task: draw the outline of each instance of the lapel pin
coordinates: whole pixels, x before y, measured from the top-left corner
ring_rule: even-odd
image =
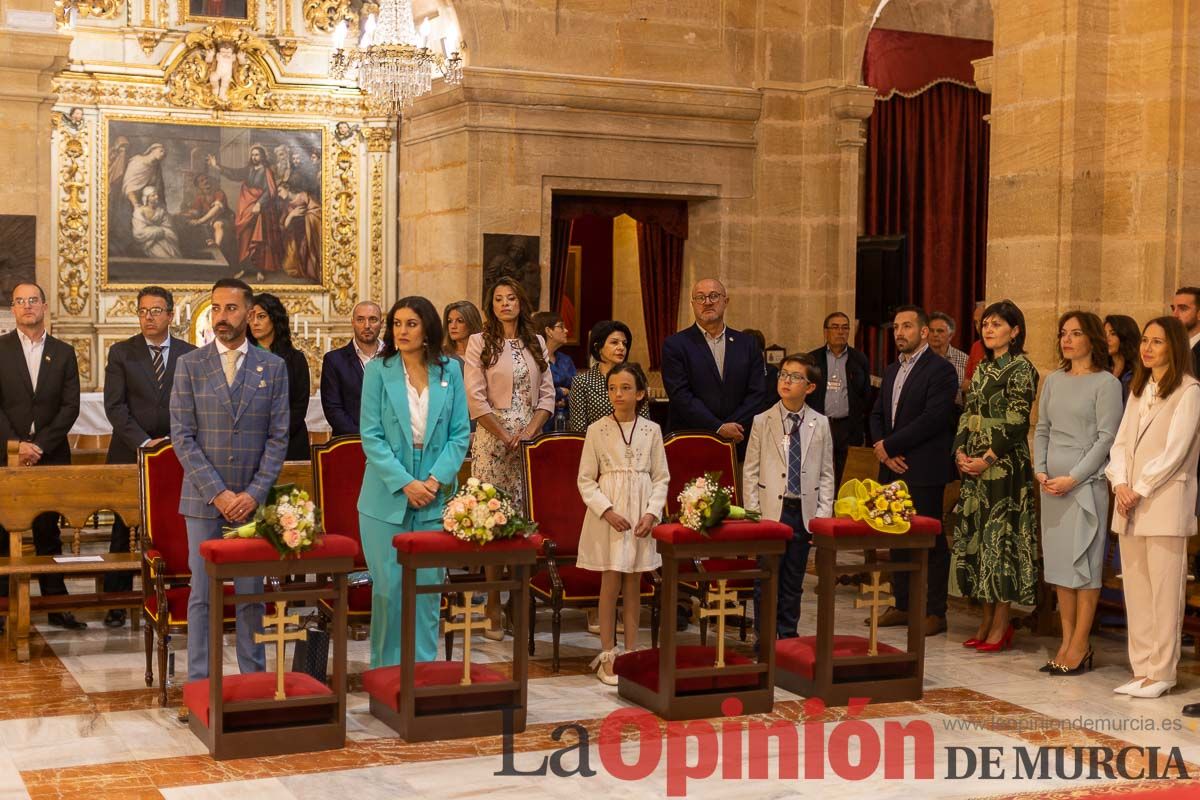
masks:
[[[45,362],[49,363],[50,361],[51,363],[51,356],[47,355],[44,357]]]
[[[256,368],[256,371],[260,373],[263,372],[263,368],[261,365]]]
[[[448,382],[444,380],[440,382],[441,387],[443,388],[447,388],[448,386]]]
[[[257,388],[265,388],[266,384],[265,380],[260,380],[259,387]]]

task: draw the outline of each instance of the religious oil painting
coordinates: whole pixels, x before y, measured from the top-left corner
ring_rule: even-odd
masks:
[[[134,118],[109,118],[105,125],[107,155],[101,195],[104,241],[101,252],[105,286],[138,286],[154,283],[178,287],[208,287],[219,278],[238,277],[259,287],[276,286],[295,289],[323,285],[325,216],[322,205],[323,131],[319,126],[255,127],[251,125],[167,123]]]
[[[240,20],[250,22],[255,21],[250,18],[252,11],[251,0],[184,0],[187,7],[187,16],[189,20],[207,19],[211,20],[222,19]]]
[[[0,307],[6,308],[11,305],[12,290],[20,283],[36,281],[36,260],[35,253],[36,231],[36,217],[32,215],[0,215]]]
[[[539,237],[526,235],[483,233],[483,290],[485,294],[500,277],[511,277],[521,284],[530,303],[531,311],[539,308],[541,285],[541,273],[539,257]],[[484,304],[490,303],[490,298],[484,297]]]

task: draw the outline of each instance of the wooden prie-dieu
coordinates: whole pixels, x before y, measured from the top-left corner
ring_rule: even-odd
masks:
[[[274,654],[268,649],[268,663],[274,662],[277,671],[225,676],[223,672],[223,603],[209,603],[209,678],[185,684],[183,695],[192,731],[205,743],[214,759],[244,758],[337,749],[345,746],[347,663],[346,624],[347,603],[346,576],[353,568],[359,545],[345,536],[326,535],[311,549],[294,558],[281,559],[274,547],[263,539],[220,539],[203,542],[200,549],[208,574],[210,598],[222,598],[224,584],[238,577],[257,576],[287,581],[298,572],[316,576],[315,581],[282,583],[261,594],[237,595],[237,602],[270,602],[259,640],[276,644]],[[331,635],[333,656],[327,684],[307,674],[283,670],[285,641],[303,638],[303,631],[287,631],[285,623],[295,623],[298,618],[286,615],[286,603],[302,601],[309,606],[322,599],[333,602],[335,623]]]
[[[495,541],[481,545],[463,541],[444,531],[425,531],[395,535],[393,542],[402,571],[401,600],[401,664],[371,669],[363,673],[363,687],[370,697],[370,711],[408,741],[426,741],[502,734],[508,716],[511,733],[523,732],[526,724],[528,655],[525,647],[528,619],[524,613],[514,614],[511,671],[471,660],[471,633],[483,631],[488,623],[477,615],[469,599],[472,592],[509,591],[516,609],[525,609],[528,603],[528,582],[542,539],[537,535]],[[415,607],[418,594],[464,593],[468,601],[451,608],[447,630],[464,632],[463,661],[416,662]],[[475,572],[476,576],[433,584],[416,584],[416,569],[461,567]],[[507,578],[499,568],[496,580],[487,579],[483,567],[508,568]]]
[[[816,552],[817,588],[817,635],[789,638],[776,644],[776,682],[780,687],[805,697],[819,697],[828,706],[846,706],[853,697],[884,703],[922,698],[925,635],[924,628],[928,553],[942,529],[939,520],[918,516],[912,519],[910,530],[904,534],[880,533],[861,521],[839,518],[813,518],[809,527]],[[840,575],[857,575],[865,572],[871,580],[861,587],[856,607],[868,609],[869,636],[835,635],[835,589]],[[887,578],[909,581],[909,605],[906,650],[877,641],[878,614],[891,603]],[[865,552],[865,563],[837,563],[839,553]],[[879,551],[888,551],[890,559],[884,562],[877,559]],[[861,631],[860,617],[856,614],[852,624]]]
[[[662,576],[659,647],[622,654],[613,662],[620,696],[644,707],[671,721],[725,716],[722,705],[730,697],[740,701],[742,714],[771,712],[774,694],[774,635],[760,636],[757,658],[726,650],[726,620],[741,614],[733,584],[752,586],[754,581],[761,581],[760,624],[765,631],[775,631],[779,560],[793,534],[792,528],[774,521],[738,521],[717,526],[702,534],[676,523],[657,525],[652,533],[662,560]],[[727,566],[704,573],[710,589],[702,600],[700,613],[716,621],[716,646],[678,645],[674,610],[679,594],[681,564],[720,558]]]

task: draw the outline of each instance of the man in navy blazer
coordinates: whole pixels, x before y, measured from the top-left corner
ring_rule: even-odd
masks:
[[[216,340],[178,359],[170,403],[171,440],[184,472],[179,510],[187,524],[191,585],[188,609],[188,680],[204,680],[209,674],[208,583],[200,546],[204,541],[221,538],[223,525],[244,523],[266,499],[282,468],[289,439],[288,382],[285,361],[268,351],[250,344],[246,334],[253,293],[249,286],[236,279],[219,279],[212,290],[212,326]],[[237,604],[237,658],[242,673],[265,670],[264,645],[254,643],[254,633],[262,630],[263,603]],[[237,594],[261,593],[263,585],[261,576],[235,579]]]
[[[703,279],[694,286],[691,293],[691,302],[696,324],[668,337],[663,344],[662,370],[663,380],[670,402],[668,430],[700,429],[713,432],[727,440],[738,443],[739,456],[743,453],[754,416],[763,407],[766,397],[765,376],[762,353],[752,336],[726,327],[724,317],[728,302],[725,287],[716,279]]]
[[[334,436],[360,433],[360,415],[361,395],[365,365],[379,353],[379,339],[382,316],[381,308],[372,301],[362,301],[354,307],[352,314],[353,337],[347,345],[330,351],[323,356],[320,390],[322,408]]]
[[[169,335],[174,303],[172,294],[160,286],[146,286],[137,295],[139,333],[112,346],[109,351],[104,384],[104,404],[107,417],[113,429],[106,460],[107,464],[135,464],[139,447],[167,438],[170,432],[169,402],[176,364],[180,356],[195,349],[194,345]],[[130,530],[119,515],[114,518],[110,541],[110,553],[130,552]],[[128,573],[107,573],[104,578],[104,591],[109,592],[131,591],[134,577]],[[127,619],[125,609],[108,610],[104,623],[109,627],[122,627]]]
[[[918,514],[942,520],[945,485],[953,478],[952,448],[957,420],[955,400],[958,388],[957,372],[951,363],[930,350],[928,343],[928,315],[918,306],[906,305],[895,309],[893,331],[900,359],[887,367],[869,422],[874,451],[881,464],[878,479],[883,484],[896,480],[905,480]],[[925,632],[927,636],[946,631],[946,604],[949,574],[949,553],[944,533],[938,536],[929,556]],[[907,575],[892,582],[895,605],[879,619],[882,627],[907,624],[909,603]]]

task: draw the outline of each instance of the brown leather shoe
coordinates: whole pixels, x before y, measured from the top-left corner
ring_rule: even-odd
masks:
[[[189,711],[187,706],[181,706],[178,711],[177,716],[177,721],[185,725],[189,723]]]
[[[928,637],[942,633],[947,632],[947,626],[946,617],[931,616],[925,616],[924,627],[924,635]]]
[[[894,627],[903,626],[908,624],[908,616],[907,612],[898,610],[894,607],[890,607],[878,618],[878,627]],[[864,619],[864,625],[870,626],[870,618]]]

